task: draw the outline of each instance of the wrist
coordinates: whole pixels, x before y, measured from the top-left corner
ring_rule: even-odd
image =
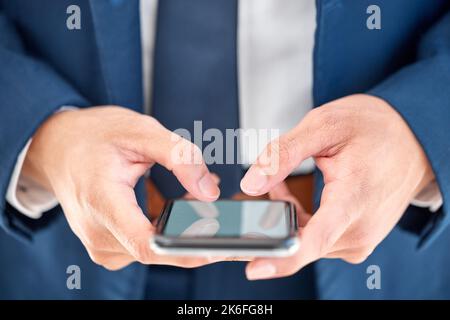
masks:
[[[429,161],[421,145],[405,119],[399,114],[395,108],[386,101],[378,97],[369,95],[365,95],[373,100],[375,104],[381,108],[385,108],[387,114],[392,114],[391,118],[396,120],[392,127],[395,131],[398,130],[398,141],[402,141],[409,140],[412,147],[408,153],[407,156],[411,161],[416,160],[417,162],[414,169],[419,175],[416,181],[415,188],[413,191],[412,198],[415,198],[418,194],[435,180],[435,177]],[[411,156],[413,153],[418,156]],[[392,132],[392,136],[396,135]]]
[[[62,148],[60,148],[58,143],[63,139],[63,135],[59,133],[61,129],[64,130],[64,120],[72,110],[67,109],[54,114],[47,119],[38,129],[33,136],[22,167],[22,175],[50,192],[53,192],[53,190],[50,178],[50,169],[54,168],[57,163],[61,161],[61,156]]]

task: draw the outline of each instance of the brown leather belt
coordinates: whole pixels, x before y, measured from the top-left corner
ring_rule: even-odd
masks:
[[[288,177],[286,180],[287,185],[292,193],[301,203],[307,212],[312,212],[313,202],[313,174],[306,175]],[[152,218],[159,216],[166,200],[159,191],[150,179],[146,179],[148,210]],[[256,197],[251,197],[242,193],[238,193],[232,198],[239,199],[253,199]],[[266,198],[264,195],[257,198]]]

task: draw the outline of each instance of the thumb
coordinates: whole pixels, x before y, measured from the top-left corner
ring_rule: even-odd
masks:
[[[148,130],[145,135],[139,132],[135,135],[139,137],[135,141],[137,151],[149,162],[155,162],[160,164],[173,173],[181,184],[191,195],[200,200],[205,201],[214,201],[219,197],[220,191],[214,177],[209,171],[203,159],[202,151],[194,144],[175,133],[168,130],[159,123],[155,119],[151,119],[151,125],[146,128]]]
[[[335,244],[357,217],[357,213],[353,196],[351,192],[352,185],[336,182],[324,186],[321,204],[318,210],[307,223],[300,233],[300,248],[294,255],[283,258],[259,258],[249,263],[246,269],[247,277],[251,280],[281,277],[292,275],[306,265],[318,259],[327,255],[332,249]]]

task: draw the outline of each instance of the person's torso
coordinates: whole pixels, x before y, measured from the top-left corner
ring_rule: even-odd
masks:
[[[31,55],[43,60],[61,74],[94,105],[111,104],[126,106],[138,111],[143,111],[143,94],[138,2],[131,0],[133,4],[122,8],[123,1],[76,1],[82,11],[82,30],[65,29],[66,8],[74,2],[66,0],[57,1],[45,0],[34,1],[16,0],[4,3],[4,10],[15,22]],[[317,0],[317,24],[313,62],[313,104],[317,106],[334,99],[353,93],[366,91],[392,73],[414,59],[415,46],[420,36],[438,16],[446,1],[435,0],[432,5],[419,0],[377,1],[382,11],[382,26],[380,30],[369,30],[366,25],[368,1]],[[157,267],[149,272],[147,267],[135,264],[121,271],[112,273],[92,263],[78,239],[73,235],[59,210],[57,219],[36,237],[33,245],[24,244],[0,231],[0,251],[2,255],[0,283],[0,296],[8,298],[142,298],[146,276],[157,276]],[[450,274],[444,269],[450,260],[450,254],[444,244],[450,236],[448,232],[432,248],[419,252],[415,250],[416,242],[414,237],[396,228],[363,265],[352,266],[340,261],[323,260],[317,263],[316,280],[319,298],[391,298],[450,297],[448,286]],[[292,278],[256,283],[247,282],[244,277],[243,265],[223,263],[191,271],[188,275],[191,291],[189,297],[198,298],[269,297],[263,292],[272,292],[275,298],[298,298],[295,288],[302,279],[302,272]],[[80,265],[82,272],[82,289],[78,291],[66,289],[67,267],[72,264]],[[369,290],[366,285],[368,265],[379,265],[382,271],[382,290]]]

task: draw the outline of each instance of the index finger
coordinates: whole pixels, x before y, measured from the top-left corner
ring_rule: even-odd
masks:
[[[137,151],[149,162],[155,162],[160,164],[173,173],[186,190],[196,198],[203,201],[214,201],[219,197],[220,191],[214,179],[208,169],[203,159],[201,150],[196,145],[163,127],[158,121],[149,117],[143,132],[139,126],[134,136],[136,137]]]

